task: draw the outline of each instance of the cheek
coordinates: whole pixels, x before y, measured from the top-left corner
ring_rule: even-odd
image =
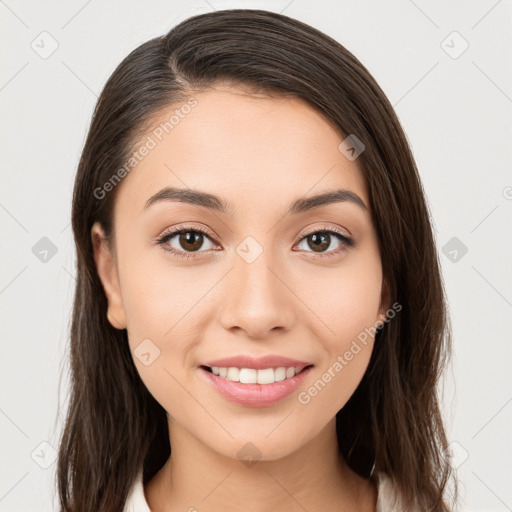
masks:
[[[190,370],[193,364],[192,358],[194,346],[200,341],[207,317],[205,309],[208,304],[207,292],[218,279],[209,272],[196,269],[191,280],[191,271],[177,267],[172,268],[170,263],[163,258],[150,262],[133,256],[124,260],[121,280],[123,301],[127,317],[127,329],[130,348],[135,365],[142,380],[152,395],[166,410],[173,412],[172,404],[187,403],[190,397],[183,388],[191,377]]]
[[[309,305],[316,316],[321,320],[323,339],[330,352],[344,353],[350,345],[351,341],[371,327],[375,326],[377,321],[381,302],[381,294],[382,278],[380,260],[376,257],[367,257],[352,260],[345,265],[341,265],[338,269],[331,269],[327,272],[319,273],[315,276],[314,286],[307,288],[305,301]]]
[[[303,388],[299,392],[297,398],[299,403],[303,407],[302,412],[305,422],[308,418],[321,424],[325,423],[335,416],[346,404],[357,388],[367,368],[373,347],[373,340],[365,344],[356,342],[345,352],[341,352],[334,357],[324,366],[318,368],[314,378]]]
[[[134,339],[142,337],[153,337],[165,343],[173,336],[181,335],[190,328],[190,321],[191,316],[197,317],[197,313],[205,299],[208,291],[215,283],[216,278],[206,269],[197,268],[192,271],[184,267],[177,266],[161,254],[162,250],[154,248],[149,253],[157,253],[157,257],[132,257],[125,260],[122,284],[123,301],[126,312],[128,325],[128,331]]]
[[[380,260],[376,254],[369,253],[367,257],[358,259],[339,267],[338,271],[329,270],[324,276],[317,274],[314,288],[309,288],[308,304],[315,304],[314,313],[321,321],[312,321],[310,327],[321,341],[324,354],[314,379],[299,397],[299,402],[309,407],[307,414],[318,415],[326,420],[334,415],[344,406],[359,384],[366,370],[372,354],[376,326],[381,300],[381,290],[382,278]]]

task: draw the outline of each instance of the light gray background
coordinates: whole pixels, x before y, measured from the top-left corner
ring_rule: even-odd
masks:
[[[512,4],[511,0],[461,1],[396,0],[383,2],[355,1],[230,1],[116,1],[20,2],[0,0],[2,69],[0,81],[2,161],[0,215],[2,229],[0,295],[2,312],[1,349],[0,425],[2,444],[0,487],[0,511],[53,510],[54,450],[57,446],[67,402],[68,381],[65,372],[59,386],[59,377],[65,364],[74,282],[75,255],[70,224],[70,205],[74,174],[97,95],[117,64],[134,48],[192,15],[227,8],[243,7],[268,9],[297,18],[329,34],[353,52],[371,72],[393,103],[414,151],[432,211],[452,318],[455,354],[444,389],[446,415],[453,456],[462,484],[463,511],[512,511],[512,476],[511,447],[512,391],[510,369],[512,351],[510,334],[512,299],[510,219],[512,206],[511,143],[512,76],[511,37]],[[45,236],[58,248],[44,263],[36,245]],[[51,49],[53,38],[59,46],[51,56],[41,54]]]

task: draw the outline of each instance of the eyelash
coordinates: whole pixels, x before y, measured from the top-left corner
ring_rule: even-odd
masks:
[[[194,252],[180,251],[173,248],[164,247],[167,241],[178,235],[189,232],[195,232],[200,233],[211,239],[211,235],[206,231],[200,228],[192,227],[180,227],[164,233],[154,241],[165,250],[180,258],[187,259],[196,258],[197,256]],[[299,244],[301,242],[306,238],[314,234],[333,234],[342,244],[340,249],[326,253],[318,253],[320,258],[331,257],[344,252],[355,246],[355,241],[351,238],[334,228],[326,226],[320,228],[303,235],[299,241]],[[197,251],[203,253],[209,251]]]

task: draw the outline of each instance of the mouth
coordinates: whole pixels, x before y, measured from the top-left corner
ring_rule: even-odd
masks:
[[[200,374],[212,388],[224,398],[232,403],[245,407],[257,408],[270,407],[276,405],[296,391],[303,383],[314,366],[312,363],[301,367],[285,367],[257,369],[251,368],[221,367],[212,367],[205,365],[199,366]]]
[[[290,379],[314,366],[313,364],[309,364],[296,367],[292,366],[288,367],[280,367],[261,369],[229,367],[212,367],[201,364],[200,368],[212,374],[228,381],[244,384],[255,384],[268,385],[283,381]]]

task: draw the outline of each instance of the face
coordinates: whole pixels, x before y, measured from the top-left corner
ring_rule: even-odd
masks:
[[[108,300],[110,321],[115,328],[126,328],[135,365],[148,390],[179,425],[214,451],[233,458],[248,441],[257,447],[263,460],[272,460],[293,452],[317,435],[352,396],[368,366],[374,341],[373,329],[384,317],[382,268],[365,179],[357,161],[350,161],[337,148],[344,138],[322,115],[301,100],[251,96],[238,89],[220,87],[193,95],[197,103],[190,109],[175,105],[160,113],[140,143],[151,141],[149,151],[118,186],[114,217],[115,242],[111,253],[105,245],[96,245],[95,258]],[[268,355],[288,358],[310,366],[295,376],[272,384],[236,383],[207,371],[203,365],[219,359],[240,356],[259,358]],[[258,373],[247,361],[232,366],[246,368],[244,379],[258,378]],[[161,128],[177,108],[181,114],[167,132]],[[315,196],[342,190],[347,192],[332,195],[330,201],[307,201]],[[264,361],[264,368],[289,367],[287,363]],[[93,240],[101,235],[101,225],[93,225]],[[198,203],[192,192],[210,194]],[[281,379],[281,371],[259,373]],[[179,190],[166,195],[158,192],[169,187]],[[190,193],[180,201],[179,189]]]

